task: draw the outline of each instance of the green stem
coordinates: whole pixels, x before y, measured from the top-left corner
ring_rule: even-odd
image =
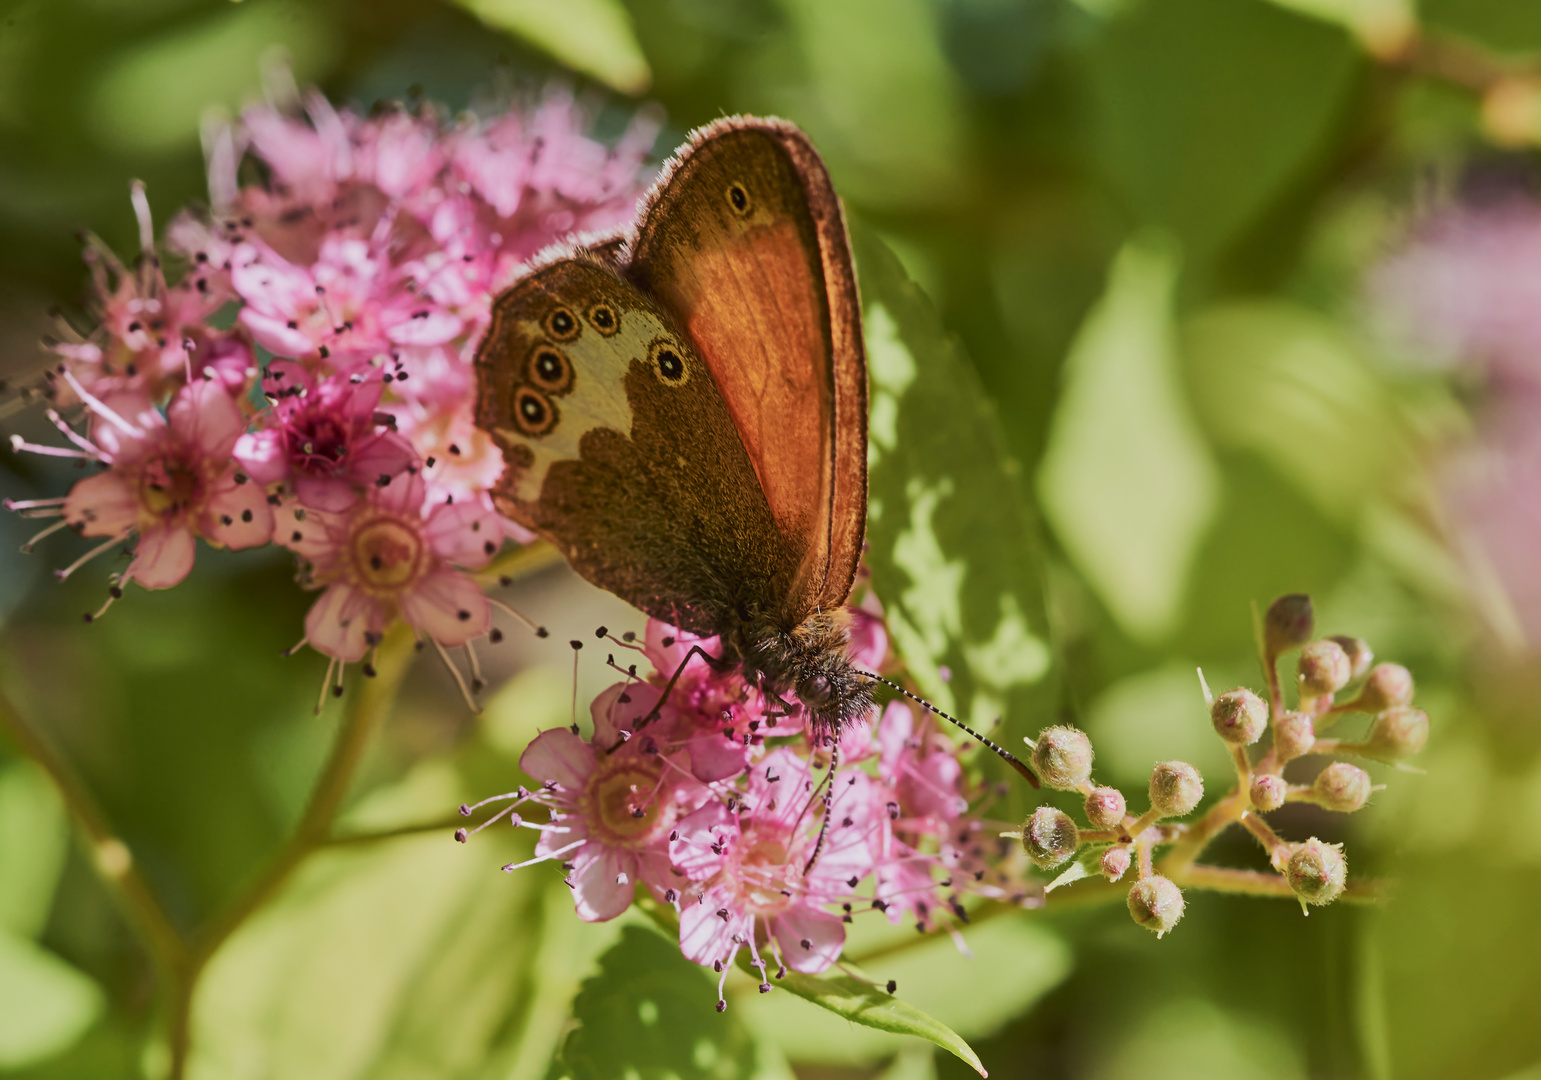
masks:
[[[116,834],[76,773],[59,753],[26,722],[8,699],[0,694],[0,727],[7,731],[22,753],[38,764],[51,780],[84,838],[93,865],[123,911],[129,923],[164,976],[173,979],[186,964],[190,953],[186,942],[171,922],[140,871],[127,844]]]
[[[170,1080],[181,1080],[190,1047],[190,1018],[193,986],[210,958],[246,919],[274,897],[308,856],[331,840],[332,827],[372,736],[390,710],[415,649],[412,630],[400,622],[388,630],[375,658],[376,678],[365,680],[356,692],[305,809],[292,834],[251,885],[198,935],[188,961],[184,991],[176,997],[170,1031],[172,1060]]]

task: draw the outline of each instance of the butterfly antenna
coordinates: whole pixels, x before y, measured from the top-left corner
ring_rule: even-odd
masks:
[[[833,801],[834,791],[833,778],[838,766],[839,750],[839,741],[831,738],[831,754],[830,763],[824,780],[819,787],[825,788],[824,801],[824,812],[819,834],[814,851],[805,865],[803,873],[806,877],[818,860],[826,839],[833,810]]]
[[[873,673],[857,669],[856,673],[889,687],[915,702],[927,710],[947,720],[990,749],[999,757],[1010,765],[1030,783],[1033,788],[1040,788],[1040,782],[1028,766],[1001,746],[977,732],[966,724],[924,699],[910,692],[896,683]]]

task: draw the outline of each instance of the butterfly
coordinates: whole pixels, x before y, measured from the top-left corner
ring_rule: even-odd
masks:
[[[864,540],[866,514],[867,382],[857,286],[842,208],[820,157],[799,129],[781,120],[731,116],[699,129],[666,165],[626,235],[549,250],[493,302],[490,324],[476,352],[477,425],[493,438],[506,463],[492,496],[501,512],[554,544],[583,577],[683,632],[720,639],[720,655],[700,653],[719,670],[739,669],[748,681],[792,709],[789,695],[809,711],[815,733],[834,734],[871,709],[871,682],[849,661],[843,606],[851,593]]]

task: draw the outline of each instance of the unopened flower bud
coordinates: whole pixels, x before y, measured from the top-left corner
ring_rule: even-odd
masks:
[[[1079,845],[1079,832],[1073,820],[1066,814],[1051,806],[1041,806],[1025,820],[1022,831],[1022,844],[1029,858],[1041,869],[1052,869],[1062,864],[1072,856]]]
[[[1158,763],[1153,770],[1149,787],[1151,807],[1163,816],[1170,817],[1182,816],[1193,810],[1203,798],[1203,780],[1197,769],[1190,764],[1178,761]]]
[[[1323,639],[1310,642],[1301,649],[1298,666],[1298,674],[1300,689],[1303,696],[1329,696],[1334,694],[1350,681],[1352,674],[1352,663],[1342,647],[1335,640]]]
[[[1344,635],[1334,635],[1329,639],[1341,646],[1351,663],[1351,680],[1362,677],[1373,662],[1373,652],[1365,640]]]
[[[1366,755],[1382,760],[1393,762],[1415,755],[1425,747],[1429,732],[1429,718],[1423,711],[1408,705],[1400,705],[1384,710],[1376,715],[1364,744]]]
[[[1310,716],[1300,712],[1286,712],[1274,723],[1274,749],[1281,762],[1292,760],[1310,752],[1315,742],[1314,724]]]
[[[1227,742],[1239,746],[1250,745],[1259,739],[1266,727],[1269,713],[1268,707],[1257,694],[1247,688],[1239,688],[1222,694],[1216,697],[1211,707],[1211,719],[1216,732]]]
[[[1413,697],[1414,685],[1410,672],[1403,666],[1391,663],[1382,663],[1373,668],[1355,704],[1361,711],[1375,713],[1394,707],[1408,704]]]
[[[1103,786],[1094,788],[1085,800],[1084,811],[1089,822],[1093,827],[1101,829],[1115,829],[1122,823],[1127,811],[1126,802],[1122,793],[1115,788]]]
[[[1361,809],[1368,800],[1372,786],[1369,774],[1359,767],[1343,762],[1335,762],[1324,769],[1318,774],[1313,784],[1313,794],[1318,805],[1335,812],[1349,813]]]
[[[1130,851],[1123,847],[1111,847],[1103,854],[1101,862],[1101,872],[1109,882],[1115,882],[1121,879],[1130,867],[1132,859]]]
[[[1032,767],[1042,782],[1048,787],[1063,790],[1072,790],[1088,780],[1092,771],[1093,751],[1089,738],[1076,728],[1065,726],[1053,726],[1041,732],[1035,742],[1032,754]]]
[[[1314,627],[1314,614],[1310,598],[1303,594],[1289,594],[1278,598],[1270,605],[1264,620],[1265,649],[1269,655],[1276,656],[1310,640]]]
[[[1346,879],[1346,866],[1341,845],[1332,845],[1313,838],[1305,842],[1294,845],[1284,873],[1291,888],[1303,902],[1315,905],[1326,905],[1337,899],[1343,891]]]
[[[1129,912],[1136,923],[1153,931],[1160,937],[1173,928],[1183,915],[1185,904],[1181,890],[1170,880],[1161,876],[1153,876],[1137,882],[1131,887],[1127,901]]]
[[[1288,789],[1288,783],[1280,776],[1264,773],[1254,774],[1249,790],[1249,796],[1252,806],[1260,812],[1266,813],[1277,809],[1284,804]]]

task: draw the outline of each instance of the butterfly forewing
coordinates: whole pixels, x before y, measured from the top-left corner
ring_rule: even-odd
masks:
[[[478,355],[478,426],[489,432],[504,452],[506,467],[493,496],[503,512],[555,543],[581,574],[648,613],[683,629],[706,635],[721,632],[725,612],[786,592],[795,569],[797,549],[777,525],[716,384],[694,345],[667,311],[595,258],[581,256],[557,261],[526,277],[499,297]]]
[[[675,315],[714,377],[775,521],[796,552],[796,569],[787,591],[777,597],[786,621],[795,624],[817,609],[836,609],[849,595],[862,545],[866,508],[866,381],[857,293],[844,221],[827,174],[812,147],[795,127],[777,122],[732,117],[700,131],[657,188],[643,216],[626,276]]]

